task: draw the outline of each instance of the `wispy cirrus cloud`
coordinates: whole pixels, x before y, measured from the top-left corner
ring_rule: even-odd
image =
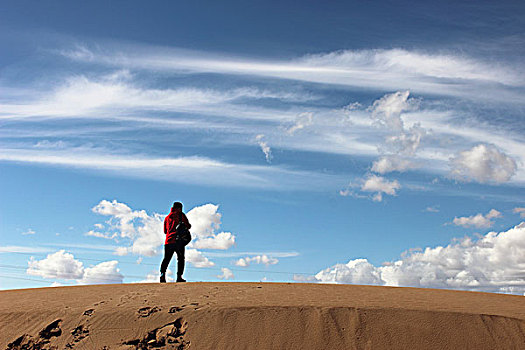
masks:
[[[318,183],[319,189],[326,188],[331,181],[337,180],[337,176],[305,171],[287,169],[282,167],[268,167],[257,165],[228,163],[204,157],[191,157],[165,158],[128,154],[117,155],[118,152],[105,150],[101,148],[80,147],[61,150],[22,149],[5,148],[0,151],[0,161],[82,168],[117,173],[121,175],[164,180],[173,179],[180,182],[206,185],[210,186],[214,185],[276,189],[283,187],[299,189],[307,187],[314,183]]]
[[[43,93],[27,90],[26,94],[18,97],[16,103],[0,102],[0,118],[4,119],[37,118],[64,118],[73,117],[107,119],[115,119],[127,117],[131,121],[130,112],[143,110],[169,112],[192,113],[221,116],[232,118],[259,119],[271,119],[272,114],[266,115],[256,108],[240,108],[233,104],[236,100],[245,99],[257,100],[270,98],[298,102],[308,100],[312,98],[311,94],[302,94],[283,91],[273,91],[251,87],[245,87],[222,90],[208,88],[182,87],[161,89],[142,86],[124,69],[113,74],[91,77],[80,75],[66,77],[63,82],[55,86],[51,86],[51,91]],[[290,120],[296,116],[290,115]],[[280,119],[284,118],[281,113]]]
[[[86,168],[156,179],[176,174],[181,182],[271,188],[318,188],[321,179],[340,181],[332,176],[293,170],[296,165],[267,168],[227,161],[229,155],[210,154],[197,157],[190,155],[178,157],[163,156],[159,149],[146,149],[140,154],[122,147],[123,152],[114,149],[120,141],[106,142],[112,135],[117,141],[126,133],[169,131],[185,136],[190,134],[197,149],[211,134],[216,145],[236,148],[247,155],[256,144],[260,147],[268,161],[281,150],[378,157],[370,169],[380,175],[420,168],[427,172],[447,174],[448,160],[467,148],[479,143],[492,144],[519,164],[525,163],[524,144],[512,129],[490,130],[485,124],[476,122],[457,124],[458,112],[453,105],[424,103],[421,94],[441,95],[440,89],[446,86],[445,95],[462,98],[465,92],[491,87],[490,99],[520,90],[520,68],[501,63],[497,65],[478,59],[449,54],[435,54],[395,49],[388,50],[341,51],[277,61],[255,58],[245,58],[142,45],[101,44],[95,48],[84,46],[59,52],[66,58],[84,63],[78,74],[64,77],[27,98],[0,99],[0,118],[11,120],[8,129],[0,137],[10,140],[5,148],[9,155],[1,154],[0,160]],[[354,87],[367,90],[377,98],[368,108],[361,102],[332,106],[327,103],[325,88],[292,89],[289,84],[289,80],[348,86],[349,97]],[[211,88],[206,84],[188,86],[174,78],[184,74],[217,73],[221,80],[227,75],[243,75],[241,84],[230,84],[223,88]],[[48,135],[70,137],[77,135],[93,140],[102,155],[96,158],[82,152],[77,144],[41,139]],[[157,85],[140,74],[144,70],[158,70],[173,78]],[[508,180],[525,181],[525,171],[518,166]],[[78,117],[90,127],[72,127],[67,121]],[[278,83],[260,84],[259,76],[280,79]],[[19,140],[38,137],[33,147]],[[320,188],[338,188],[326,180]],[[28,128],[25,122],[38,124],[38,128]],[[101,132],[108,133],[108,138],[100,138]],[[115,68],[114,72],[107,74],[107,67]],[[392,94],[383,91],[395,86]],[[11,142],[14,135],[20,138],[16,143]],[[141,136],[135,136],[142,147]],[[195,176],[188,175],[195,169]],[[203,137],[193,137],[197,133]]]
[[[487,98],[505,100],[519,103],[519,95],[512,88],[524,86],[524,68],[510,65],[496,64],[478,59],[455,54],[430,53],[400,49],[380,50],[345,50],[322,54],[308,55],[298,58],[286,60],[265,60],[234,57],[206,52],[199,52],[175,48],[155,47],[140,45],[121,45],[117,48],[92,48],[84,46],[59,51],[64,56],[74,60],[120,67],[190,73],[206,72],[225,74],[261,76],[282,79],[290,79],[310,82],[387,90],[410,89],[418,93],[466,97],[476,99],[481,91],[488,91],[496,86],[498,90]]]

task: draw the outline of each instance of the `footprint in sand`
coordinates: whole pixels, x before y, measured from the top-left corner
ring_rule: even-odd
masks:
[[[45,339],[49,339],[52,337],[57,337],[61,335],[62,334],[62,330],[60,328],[60,324],[62,321],[61,319],[57,319],[51,323],[39,332],[39,334],[40,338]]]
[[[184,308],[182,307],[174,306],[169,309],[169,313],[175,313],[183,310]]]
[[[138,317],[147,317],[156,312],[160,311],[162,310],[158,307],[156,306],[154,307],[146,307],[142,308],[137,311],[138,315]]]
[[[85,316],[92,316],[95,310],[96,309],[87,309],[89,310],[85,310],[83,314]]]
[[[43,329],[39,332],[39,336],[35,338],[28,334],[25,334],[19,337],[15,340],[7,345],[7,350],[24,349],[43,349],[49,343],[51,338],[60,336],[63,333],[60,327],[61,319],[57,319],[48,325]]]
[[[87,337],[88,335],[89,337],[89,331],[87,327],[83,325],[79,325],[71,331],[71,333],[73,336],[73,340],[74,342],[78,342]]]
[[[135,347],[135,349],[145,349],[158,348],[183,350],[189,348],[190,342],[185,340],[184,338],[187,328],[187,322],[181,318],[178,319],[161,327],[152,330],[144,337],[123,342],[122,345],[131,345]]]

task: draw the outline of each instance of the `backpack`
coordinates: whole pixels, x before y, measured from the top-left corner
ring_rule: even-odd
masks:
[[[176,227],[176,236],[175,238],[177,243],[183,246],[185,246],[189,244],[192,239],[191,234],[189,230],[186,225],[182,219],[182,212],[180,212],[179,215],[179,222]]]

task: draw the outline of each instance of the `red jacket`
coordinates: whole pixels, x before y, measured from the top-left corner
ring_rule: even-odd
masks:
[[[165,244],[172,244],[176,243],[176,228],[179,222],[179,217],[181,210],[177,208],[172,208],[170,214],[165,218],[164,223],[164,232],[166,236]],[[185,214],[182,212],[182,221],[186,224],[188,229],[192,227],[188,220]]]

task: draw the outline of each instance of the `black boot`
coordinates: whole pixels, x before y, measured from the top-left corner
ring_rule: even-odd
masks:
[[[183,276],[178,276],[176,282],[186,282],[186,280],[181,277]]]
[[[160,283],[166,283],[166,280],[165,273],[161,273],[160,278]]]

